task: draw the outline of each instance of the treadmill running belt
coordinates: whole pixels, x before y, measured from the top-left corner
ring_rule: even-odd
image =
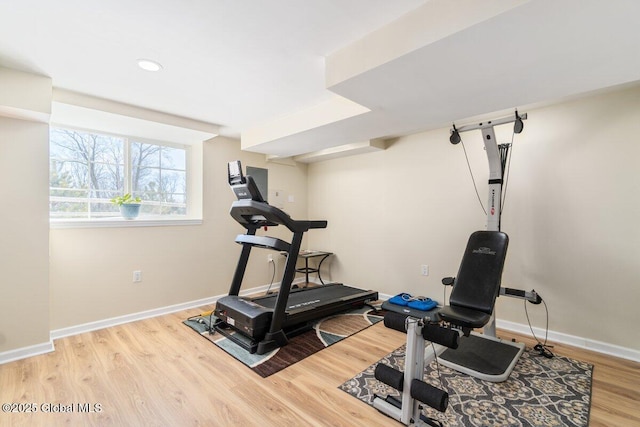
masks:
[[[288,298],[286,311],[290,314],[305,308],[310,308],[317,305],[323,305],[335,301],[340,301],[344,299],[349,299],[359,294],[371,293],[370,292],[340,284],[328,284],[326,285],[300,289],[291,291]],[[265,296],[252,299],[252,301],[266,308],[274,309],[277,298],[277,294]]]

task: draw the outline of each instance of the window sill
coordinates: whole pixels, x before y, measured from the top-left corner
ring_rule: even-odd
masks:
[[[132,220],[128,220],[118,217],[113,218],[87,219],[50,219],[50,229],[57,229],[82,228],[110,228],[133,227],[152,227],[175,226],[181,226],[202,225],[202,219],[184,218],[173,217],[171,218],[145,217],[140,217]]]

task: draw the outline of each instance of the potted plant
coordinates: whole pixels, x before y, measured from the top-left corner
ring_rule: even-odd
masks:
[[[142,201],[140,197],[134,197],[129,193],[122,196],[118,196],[112,199],[111,198],[111,202],[119,207],[122,217],[129,220],[134,219],[139,215],[141,203]]]

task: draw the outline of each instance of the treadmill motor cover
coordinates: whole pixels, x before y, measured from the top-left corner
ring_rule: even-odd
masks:
[[[236,296],[226,296],[219,299],[217,302],[214,314],[225,323],[241,331],[248,336],[256,340],[260,340],[264,337],[270,326],[273,310],[264,307],[244,298]]]

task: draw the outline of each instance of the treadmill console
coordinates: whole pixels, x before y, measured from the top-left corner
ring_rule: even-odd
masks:
[[[261,194],[255,182],[251,176],[243,176],[241,161],[237,160],[228,163],[228,180],[230,185],[238,200],[245,199],[250,199],[259,202],[266,203]]]
[[[228,163],[228,181],[231,186],[238,184],[242,184],[246,182],[246,181],[242,172],[241,164],[239,160]]]

